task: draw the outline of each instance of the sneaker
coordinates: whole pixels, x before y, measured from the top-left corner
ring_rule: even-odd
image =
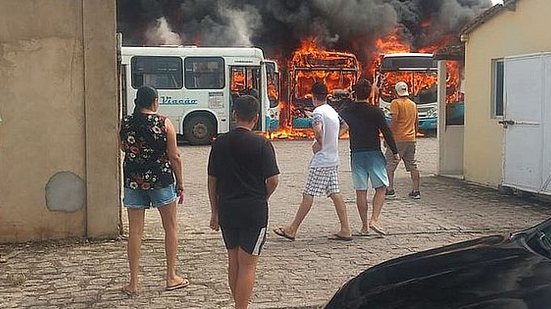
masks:
[[[395,190],[387,190],[385,193],[385,198],[389,199],[393,199],[397,197],[396,196]]]
[[[408,194],[408,196],[414,199],[419,199],[421,198],[420,191],[412,191],[412,192]]]

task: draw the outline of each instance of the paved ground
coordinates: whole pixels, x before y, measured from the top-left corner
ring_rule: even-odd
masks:
[[[436,171],[436,138],[426,138],[419,142],[422,179],[422,199],[418,201],[408,199],[409,181],[402,168],[397,175],[398,200],[387,202],[383,211],[382,222],[391,234],[383,238],[373,236],[357,238],[352,242],[346,243],[332,241],[327,238],[337,227],[336,216],[332,205],[328,199],[317,199],[295,242],[289,242],[270,234],[260,263],[252,308],[266,308],[307,307],[322,304],[346,281],[368,267],[394,257],[488,234],[518,230],[539,222],[551,216],[551,208],[534,201],[499,195],[496,191],[471,185],[455,180],[430,176]],[[159,215],[153,211],[148,212],[142,262],[142,296],[129,298],[118,291],[127,280],[127,266],[124,240],[97,242],[81,241],[18,245],[0,245],[0,255],[8,261],[0,264],[0,307],[80,308],[135,307],[160,308],[174,307],[185,308],[231,308],[230,294],[226,281],[226,256],[220,234],[208,230],[209,208],[207,201],[205,168],[209,147],[183,147],[185,169],[187,201],[179,213],[180,233],[179,269],[181,273],[190,279],[192,285],[184,290],[164,292],[164,259],[163,236]],[[270,221],[271,226],[288,222],[293,216],[298,204],[310,153],[308,141],[276,141],[275,145],[282,173],[280,185],[271,202]],[[348,162],[347,141],[342,141],[341,148],[342,167],[340,171],[342,190],[349,207],[349,214],[354,227],[359,228],[359,220],[355,209]]]

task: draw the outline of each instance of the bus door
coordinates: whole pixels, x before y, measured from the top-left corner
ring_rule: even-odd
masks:
[[[264,115],[265,123],[265,131],[277,131],[279,128],[280,112],[279,107],[280,85],[279,72],[278,72],[276,63],[273,61],[264,61],[265,66],[264,66],[266,78],[266,82],[265,86],[267,91],[268,106],[267,104],[268,112]]]
[[[261,86],[261,66],[230,66],[230,101],[229,112],[232,113],[234,100],[243,95],[251,95],[257,98],[260,103],[260,115],[265,115],[264,108],[262,102],[261,95],[262,91]],[[263,117],[260,117],[256,125],[253,129],[256,130],[262,130],[262,125]],[[234,129],[236,125],[234,119],[230,116],[230,129]]]

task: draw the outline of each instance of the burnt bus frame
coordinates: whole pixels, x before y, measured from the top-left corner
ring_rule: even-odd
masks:
[[[315,71],[334,72],[336,71],[341,73],[345,72],[350,73],[354,73],[354,82],[356,82],[359,76],[359,69],[355,68],[330,67],[325,66],[318,66],[314,67],[294,67],[293,69],[289,70],[288,83],[290,90],[288,96],[289,107],[294,106],[294,94],[296,91],[295,83],[293,82],[297,72],[302,71]],[[287,108],[286,113],[288,125],[292,128],[293,121],[291,112],[291,108]]]

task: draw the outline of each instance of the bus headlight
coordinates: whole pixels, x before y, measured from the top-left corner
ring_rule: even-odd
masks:
[[[279,111],[275,110],[269,110],[269,113],[268,114],[271,119],[278,119],[279,117]]]

